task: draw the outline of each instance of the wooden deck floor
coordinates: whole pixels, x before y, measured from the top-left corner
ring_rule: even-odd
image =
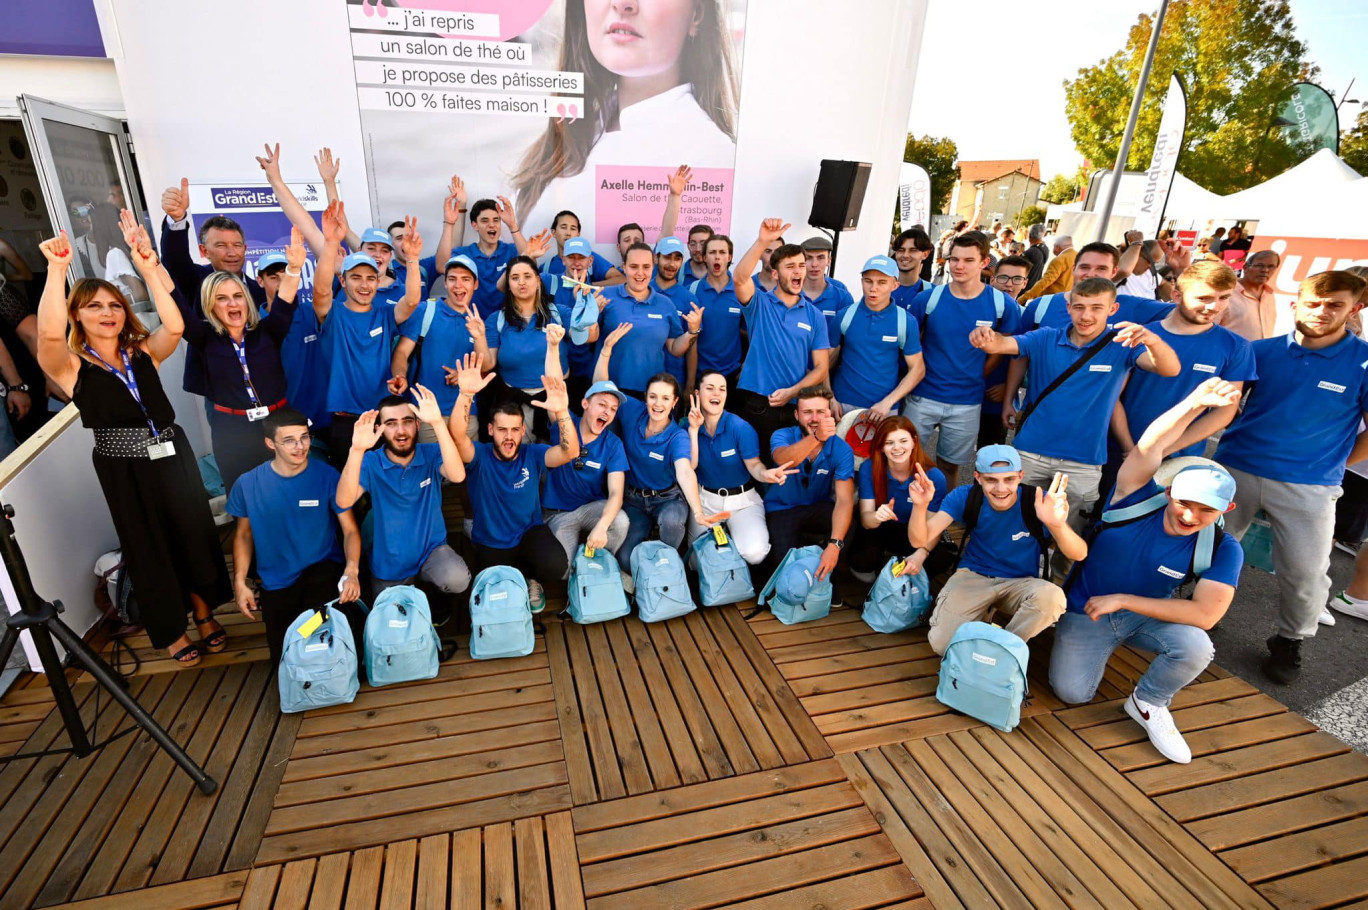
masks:
[[[1187,767],[1165,763],[1119,708],[1147,662],[1138,652],[1118,652],[1093,704],[1069,708],[1056,701],[1044,683],[1048,641],[1032,645],[1032,699],[1019,730],[1005,735],[947,710],[933,699],[937,664],[921,632],[878,636],[850,609],[795,628],[727,606],[655,626],[629,619],[584,628],[547,617],[532,656],[505,661],[470,661],[464,646],[433,680],[362,692],[353,705],[281,718],[259,626],[223,612],[233,646],[195,670],[176,672],[141,639],[130,642],[144,660],[131,689],[222,785],[204,798],[142,734],[121,738],[91,758],[33,757],[0,766],[0,907],[165,908],[703,908],[1280,907],[1368,907],[1368,760],[1241,680],[1214,668],[1183,692],[1173,708],[1196,756]],[[42,678],[28,678],[0,701],[0,754],[31,751],[63,741]],[[102,736],[127,720],[81,681],[77,699]]]

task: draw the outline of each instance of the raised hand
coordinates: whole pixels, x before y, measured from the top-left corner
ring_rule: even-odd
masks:
[[[297,227],[291,227],[290,245],[286,249],[285,253],[287,260],[287,270],[297,272],[301,270],[307,258],[307,251],[303,242],[302,235]]]
[[[543,256],[549,251],[551,244],[551,234],[550,230],[543,230],[543,231],[527,239],[524,254],[535,260],[539,260]]]
[[[360,414],[353,428],[351,449],[368,452],[382,437],[382,431],[377,422],[379,414],[378,410],[370,410]]]
[[[73,254],[70,242],[65,230],[62,230],[55,236],[41,243],[39,248],[49,264],[50,269],[55,269],[64,271],[70,266]]]
[[[568,412],[569,398],[564,380],[557,377],[543,376],[542,379],[546,397],[545,401],[531,401],[533,406],[542,408],[554,416]]]
[[[935,486],[920,464],[914,463],[914,475],[908,486],[909,498],[915,506],[927,507],[935,497]]]
[[[458,204],[458,208],[465,206],[468,198],[466,187],[459,175],[453,174],[449,183],[448,191],[449,197],[454,198]]]
[[[255,159],[261,168],[266,174],[268,181],[273,185],[281,181],[280,158],[280,145],[278,142],[273,148],[269,143],[264,146],[265,152],[264,157],[258,155]]]
[[[188,211],[189,204],[188,183],[188,178],[182,178],[179,187],[171,187],[165,190],[162,195],[162,209],[172,221],[179,221],[184,219]]]
[[[405,216],[405,233],[399,244],[406,263],[416,262],[421,259],[423,247],[423,240],[417,229],[417,219],[413,216]]]
[[[890,499],[887,503],[879,506],[875,513],[875,519],[881,523],[889,521],[896,521],[897,517],[895,509],[895,499]]]
[[[327,184],[335,181],[340,169],[340,158],[334,159],[330,147],[324,147],[313,157],[321,180]]]
[[[689,331],[696,334],[701,330],[701,323],[704,312],[696,303],[692,303],[690,312],[682,315]]]
[[[996,338],[997,334],[994,329],[988,326],[979,326],[972,330],[968,337],[969,342],[975,347],[980,349],[987,350],[991,347]]]
[[[790,229],[791,224],[785,222],[780,218],[765,218],[761,225],[758,237],[760,241],[766,245],[777,240]]]
[[[120,211],[119,223],[123,238],[132,255],[136,253],[138,257],[149,258],[155,266],[158,261],[149,236],[145,228],[136,218],[130,210],[124,209]]]
[[[486,337],[486,325],[480,316],[476,307],[471,305],[465,320],[467,330],[472,340],[483,339]]]
[[[680,165],[673,174],[667,176],[667,180],[670,194],[676,196],[682,196],[692,178],[692,172],[690,167],[686,165]]]
[[[1069,478],[1067,474],[1055,472],[1048,491],[1037,487],[1035,494],[1035,511],[1042,524],[1050,528],[1058,528],[1066,523],[1069,515],[1069,505],[1066,493]]]
[[[696,393],[690,396],[690,405],[687,416],[688,424],[691,430],[697,430],[705,423],[705,416],[701,409],[701,405],[699,397]]]
[[[483,374],[481,368],[481,356],[475,353],[469,353],[457,363],[458,373],[458,381],[462,394],[473,396],[485,388],[494,379],[495,373]]]
[[[560,325],[553,322],[547,324],[545,331],[548,346],[552,346],[560,344],[565,337],[566,333],[564,328]]]
[[[391,395],[403,395],[408,389],[408,384],[406,376],[394,376],[385,383]]]
[[[461,214],[460,209],[464,202],[453,193],[448,195],[445,200],[443,208],[443,217],[446,224],[454,226],[458,221]]]
[[[415,383],[411,391],[418,403],[409,405],[419,419],[430,426],[435,426],[444,421],[440,407],[434,394],[423,385]]]
[[[1156,337],[1152,331],[1142,325],[1129,322],[1122,322],[1114,326],[1119,332],[1113,340],[1125,347],[1131,348],[1148,344]]]
[[[326,241],[335,246],[342,243],[346,237],[348,228],[343,201],[337,200],[328,204],[321,216],[321,225]]]
[[[519,226],[512,202],[506,197],[502,196],[498,196],[499,210],[500,216],[503,223],[508,229],[510,234],[519,232]]]
[[[1241,390],[1230,383],[1218,378],[1209,378],[1189,393],[1188,400],[1193,407],[1208,408],[1219,408],[1238,403],[1242,394]]]
[[[632,327],[632,323],[628,322],[621,323],[611,331],[603,342],[604,349],[610,349],[616,345],[620,340],[628,334]]]
[[[770,484],[781,485],[785,483],[788,476],[799,473],[799,469],[793,466],[794,462],[790,460],[783,463],[773,468],[768,469],[763,472],[762,476],[765,482]]]

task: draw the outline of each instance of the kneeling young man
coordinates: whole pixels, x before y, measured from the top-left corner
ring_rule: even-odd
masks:
[[[1088,545],[1068,526],[1067,475],[1056,473],[1049,490],[1022,485],[1023,472],[1020,454],[1008,445],[991,445],[979,450],[975,463],[975,481],[981,490],[978,514],[969,521],[973,525],[958,568],[939,593],[927,637],[935,653],[943,655],[958,628],[969,621],[984,621],[996,608],[1012,617],[1005,629],[1027,641],[1055,623],[1065,611],[1065,594],[1059,586],[1041,576],[1047,549],[1027,521],[1024,508],[1032,508],[1044,535],[1070,560],[1084,559]],[[965,523],[966,508],[973,486],[962,486],[947,494],[939,511],[928,517],[928,507],[935,494],[934,486],[919,466],[909,492],[914,504],[908,534],[911,545],[921,548],[938,539],[951,522]],[[1021,502],[1023,491],[1031,498]]]
[[[1101,524],[1086,558],[1066,581],[1067,611],[1059,622],[1051,657],[1050,684],[1061,700],[1074,705],[1092,700],[1114,649],[1131,643],[1156,655],[1125,704],[1126,713],[1141,725],[1158,751],[1173,762],[1188,763],[1192,754],[1167,709],[1177,692],[1202,673],[1215,654],[1207,631],[1223,617],[1233,600],[1243,562],[1243,551],[1233,535],[1218,534],[1210,552],[1210,566],[1197,580],[1190,598],[1172,596],[1192,572],[1202,532],[1232,509],[1237,483],[1220,465],[1195,465],[1178,471],[1166,492],[1154,481],[1165,451],[1177,441],[1193,420],[1206,411],[1238,403],[1240,390],[1223,380],[1209,379],[1151,424],[1120,468],[1108,511],[1136,506],[1163,495],[1167,502],[1141,517]]]

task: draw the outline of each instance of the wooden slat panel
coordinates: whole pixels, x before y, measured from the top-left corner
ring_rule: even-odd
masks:
[[[1362,817],[1273,839],[1222,853],[1220,857],[1248,881],[1258,882],[1347,858],[1368,853],[1368,818]]]
[[[565,638],[565,623],[555,623],[547,626],[546,639],[561,735],[571,791],[577,803],[594,802],[598,797],[597,787],[589,752],[589,746],[578,700],[575,696],[575,683]]]
[[[1315,732],[1317,728],[1299,715],[1288,711],[1275,715],[1192,731],[1184,730],[1184,736],[1195,759],[1202,759],[1215,754],[1226,755],[1231,751],[1263,743],[1300,736]],[[1117,747],[1102,754],[1117,769],[1126,773],[1145,768],[1151,768],[1167,761],[1147,742]]]
[[[1368,781],[1340,787],[1336,787],[1305,795],[1191,822],[1185,826],[1211,850],[1220,851],[1271,836],[1275,836],[1368,814]]]
[[[635,652],[627,638],[625,629],[621,623],[609,623],[603,628],[613,652],[611,659],[618,672],[630,709],[630,722],[636,729],[641,747],[647,759],[653,788],[660,789],[679,786],[681,782],[673,757],[639,666]]]
[[[1148,795],[1155,796],[1195,786],[1210,784],[1250,774],[1345,753],[1350,747],[1329,734],[1316,732],[1302,736],[1242,748],[1194,759],[1190,764],[1175,767],[1168,765],[1133,772],[1127,777]]]
[[[1175,707],[1172,712],[1176,724],[1186,735],[1199,730],[1286,712],[1287,708],[1263,693],[1233,698],[1189,707]],[[1113,722],[1073,729],[1080,737],[1093,748],[1100,751],[1123,745],[1144,742],[1147,738],[1145,732],[1122,711]]]
[[[311,893],[317,860],[309,859],[285,865],[281,873],[278,889],[271,910],[307,910],[309,897]]]
[[[459,831],[452,836],[451,907],[455,910],[476,910],[483,906],[482,849],[482,833],[478,828]]]
[[[612,735],[617,762],[621,769],[625,786],[629,794],[648,792],[654,788],[642,744],[632,717],[603,626],[596,624],[584,628],[594,673],[608,718],[608,728]]]
[[[551,910],[551,895],[547,872],[546,847],[543,820],[535,817],[516,820],[514,827],[515,832],[518,887],[518,907],[528,910]]]
[[[682,717],[708,776],[713,779],[739,773],[732,763],[693,685],[692,680],[668,631],[663,624],[644,624],[634,621],[628,621],[641,630],[634,632],[634,641],[640,642],[643,633],[648,637],[658,658]]]
[[[1280,908],[1319,908],[1337,906],[1347,901],[1368,897],[1368,856],[1286,877],[1260,886],[1259,891]]]
[[[1335,756],[1213,784],[1197,787],[1157,797],[1155,803],[1181,822],[1185,822],[1243,808],[1276,801],[1341,785],[1368,780],[1368,758],[1358,753],[1344,753]]]
[[[932,910],[932,903],[923,900],[890,906],[887,902],[901,900],[917,893],[918,888],[905,867],[894,865],[829,881],[784,891],[763,897],[727,905],[732,910],[789,910],[798,907],[820,907],[826,910],[862,910],[866,908],[885,907],[889,910],[897,910],[900,906],[906,910]]]
[[[179,883],[61,905],[63,910],[152,910],[168,910],[209,910],[215,908],[237,907],[247,882],[247,873],[236,872]]]
[[[351,858],[349,854],[333,854],[320,858],[317,863],[313,888],[307,910],[340,910],[343,905],[343,899],[348,879],[348,871]]]
[[[370,910],[376,906],[383,872],[384,854],[384,847],[375,847],[358,851],[352,855],[351,870],[347,885],[346,910]]]
[[[611,799],[627,795],[626,785],[617,758],[610,726],[602,697],[591,669],[592,663],[583,628],[566,624],[563,628],[572,668],[572,676],[588,735],[590,756],[595,773],[599,799]]]
[[[762,766],[757,760],[748,743],[745,734],[713,677],[685,623],[681,620],[657,624],[661,636],[670,638],[687,673],[687,678],[695,689],[712,727],[716,732],[731,765],[736,773],[746,773],[760,770]]]
[[[448,870],[450,854],[450,838],[446,833],[423,838],[419,844],[418,869],[414,907],[418,910],[441,910],[447,906],[448,880]]]
[[[584,910],[584,897],[577,850],[575,844],[572,820],[570,812],[561,812],[545,816],[552,887],[557,910]]]
[[[730,771],[719,745],[704,738],[696,742],[685,720],[683,702],[673,692],[661,659],[657,654],[644,624],[634,620],[627,620],[623,626],[633,654],[639,666],[645,687],[653,696],[655,712],[674,761],[680,784],[700,783],[710,778],[699,749],[712,749],[711,759],[717,770],[713,776],[723,776]],[[701,705],[697,710],[701,716]]]
[[[484,906],[490,910],[516,906],[517,896],[512,824],[506,823],[488,826],[484,831],[484,863],[485,883]]]

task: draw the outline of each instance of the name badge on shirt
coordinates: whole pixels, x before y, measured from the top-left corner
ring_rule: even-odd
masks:
[[[738,307],[728,307],[728,313],[739,314],[743,311]]]
[[[299,507],[318,507],[320,501],[316,499],[305,499],[298,502]]]
[[[1010,539],[1014,542],[1031,536],[1029,531],[1023,531],[1013,534]]]
[[[1326,390],[1338,393],[1342,393],[1346,390],[1346,386],[1325,381],[1318,382],[1317,388]]]
[[[158,460],[164,458],[173,456],[175,452],[174,444],[168,440],[163,442],[151,443],[147,445],[146,451],[150,460]]]
[[[303,339],[304,343],[311,343],[316,341],[318,336],[315,334],[306,335]]]
[[[662,319],[664,318],[663,314],[651,313],[652,314],[647,314],[649,319]]]
[[[800,328],[809,331],[813,331],[810,325],[802,322],[798,322],[797,325]]]
[[[720,457],[731,457],[736,455],[736,449],[728,449],[720,452]]]
[[[586,460],[585,465],[591,469],[598,470],[602,468],[602,464],[598,462]]]
[[[991,327],[995,324],[993,320],[977,320],[974,324],[978,327]]]
[[[656,460],[661,461],[665,460],[665,456],[657,452],[648,453],[650,458]]]
[[[1187,576],[1184,572],[1178,571],[1163,565],[1157,567],[1158,572],[1169,577],[1181,580]]]
[[[419,487],[421,489],[431,484],[431,478],[426,478],[420,482]]]
[[[819,468],[816,472],[819,475],[824,475],[830,473],[828,469]]]
[[[1108,373],[1112,371],[1112,366],[1107,364],[1092,364],[1088,366],[1090,372],[1104,372]]]
[[[270,409],[264,406],[247,409],[246,416],[250,423],[266,418],[270,413]]]
[[[823,315],[830,317],[836,315],[836,310],[822,310]]]
[[[1194,363],[1191,368],[1196,371],[1212,374],[1216,373],[1216,366],[1210,364]]]
[[[382,326],[378,326],[370,331],[369,334],[370,337],[377,337],[383,333],[384,327]]]
[[[897,335],[890,336],[886,335],[887,336],[882,336],[882,341],[896,343],[897,341]]]

